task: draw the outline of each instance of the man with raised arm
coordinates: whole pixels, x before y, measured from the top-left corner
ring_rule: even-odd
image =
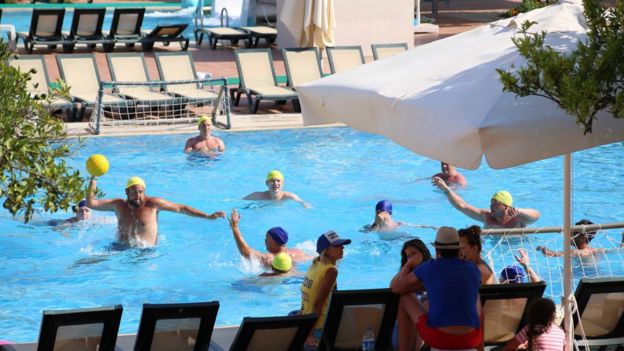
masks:
[[[118,222],[118,242],[134,246],[153,246],[157,244],[158,226],[158,214],[160,210],[181,213],[191,216],[209,219],[225,218],[225,212],[217,211],[210,215],[186,205],[174,203],[159,197],[150,197],[145,194],[146,184],[140,177],[131,177],[127,182],[125,190],[126,194],[126,199],[117,198],[113,199],[96,199],[94,193],[97,184],[96,178],[92,176],[87,193],[87,206],[94,210],[115,212]]]
[[[301,262],[313,258],[307,255],[300,249],[290,249],[286,246],[289,235],[283,228],[279,227],[270,228],[265,235],[265,247],[267,252],[262,252],[252,249],[246,242],[239,228],[240,216],[234,208],[229,219],[231,229],[238,249],[241,255],[248,259],[254,258],[259,260],[265,268],[271,268],[275,256],[281,253],[286,253],[292,257],[292,261],[297,262]]]
[[[453,185],[462,186],[467,186],[467,181],[463,175],[458,172],[454,166],[444,162],[441,162],[441,172],[434,175],[432,178],[437,177],[441,178],[449,186],[455,186]]]
[[[311,206],[295,194],[290,192],[283,191],[284,176],[279,170],[272,170],[267,174],[265,183],[268,187],[268,191],[261,191],[250,193],[242,199],[247,200],[257,200],[274,201],[293,200],[302,204],[307,208]]]
[[[212,121],[210,117],[206,115],[202,115],[198,120],[197,123],[200,134],[197,136],[188,139],[185,145],[184,152],[187,153],[194,151],[203,153],[209,155],[213,155],[219,152],[225,151],[225,145],[221,139],[212,135]]]
[[[431,182],[446,194],[448,200],[455,208],[467,216],[473,219],[484,223],[484,228],[523,228],[538,220],[540,216],[540,212],[534,209],[513,207],[513,200],[511,194],[504,190],[498,192],[493,195],[491,199],[490,208],[488,209],[477,208],[467,203],[458,195],[439,177],[434,177]]]

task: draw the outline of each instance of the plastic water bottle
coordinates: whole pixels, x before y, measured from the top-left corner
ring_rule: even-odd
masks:
[[[372,327],[368,327],[362,337],[362,351],[374,351],[375,349],[375,334]]]

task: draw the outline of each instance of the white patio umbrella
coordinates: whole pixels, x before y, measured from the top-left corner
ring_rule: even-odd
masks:
[[[538,22],[530,31],[548,31],[546,43],[559,51],[571,51],[586,34],[581,0],[562,0],[557,4],[527,13],[515,18],[498,21],[470,31],[415,48],[405,53],[378,61],[298,87],[305,125],[342,122],[356,129],[383,135],[419,154],[467,169],[477,169],[484,157],[491,168],[505,168],[560,155],[565,155],[564,194],[564,297],[567,302],[571,294],[571,266],[569,242],[570,230],[570,154],[575,151],[624,140],[624,121],[615,119],[606,112],[599,115],[591,134],[583,135],[583,130],[575,124],[575,119],[569,116],[554,103],[542,97],[517,98],[512,94],[503,92],[496,69],[523,65],[525,61],[519,54],[511,39],[518,34],[517,30],[525,20]],[[567,321],[571,321],[569,304],[565,304]]]
[[[299,45],[302,47],[318,47],[322,49],[328,46],[334,46],[334,34],[335,24],[333,0],[305,0],[303,27]]]

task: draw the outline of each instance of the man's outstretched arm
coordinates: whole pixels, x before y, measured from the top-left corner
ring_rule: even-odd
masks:
[[[102,211],[115,211],[116,207],[116,202],[121,199],[95,199],[95,190],[97,186],[97,181],[95,177],[91,177],[89,185],[87,192],[86,201],[87,207],[97,210]]]
[[[237,247],[241,255],[242,256],[250,260],[252,256],[260,257],[261,259],[262,254],[249,246],[244,239],[242,234],[239,229],[238,224],[240,220],[240,216],[235,208],[229,218],[230,227],[236,242]],[[262,260],[264,265],[264,260]]]
[[[437,187],[444,192],[452,206],[467,216],[473,219],[478,221],[483,222],[483,217],[484,211],[471,205],[467,203],[448,186],[442,179],[438,177],[434,177],[432,180],[432,184]]]
[[[221,211],[217,211],[211,214],[208,214],[192,207],[186,205],[174,203],[165,199],[156,197],[152,197],[150,200],[151,204],[158,209],[161,210],[173,212],[180,213],[195,217],[210,219],[225,218],[225,212]]]

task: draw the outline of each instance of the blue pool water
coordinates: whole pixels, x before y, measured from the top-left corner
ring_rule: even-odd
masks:
[[[453,209],[441,193],[434,190],[426,178],[439,171],[439,163],[419,156],[382,137],[358,132],[348,128],[333,128],[220,134],[227,146],[227,152],[216,160],[182,154],[182,148],[188,135],[170,135],[87,139],[85,148],[68,162],[84,172],[85,159],[94,152],[106,155],[111,163],[110,171],[98,181],[107,197],[123,197],[126,178],[137,174],[146,180],[148,194],[187,204],[207,212],[237,208],[241,214],[241,229],[251,247],[263,249],[264,234],[269,227],[281,225],[290,232],[290,245],[313,253],[317,236],[330,228],[353,240],[339,266],[338,288],[346,289],[387,287],[399,267],[399,253],[403,239],[388,241],[373,233],[363,234],[358,229],[372,221],[375,203],[382,198],[394,202],[394,218],[413,224],[467,226],[474,222]],[[118,304],[125,306],[120,333],[136,333],[143,303],[191,302],[219,300],[221,304],[217,325],[239,324],[243,316],[267,316],[284,314],[299,307],[301,278],[293,277],[285,281],[259,281],[255,277],[262,271],[258,266],[241,260],[226,220],[209,221],[166,212],[160,213],[160,238],[157,248],[117,251],[109,248],[115,237],[116,221],[113,213],[95,212],[93,221],[72,228],[54,229],[45,224],[49,219],[70,217],[69,213],[41,215],[26,225],[5,211],[0,211],[0,338],[23,342],[37,340],[42,310],[89,307]],[[562,217],[561,210],[562,159],[554,158],[507,170],[492,170],[485,166],[476,171],[462,171],[469,181],[468,187],[458,191],[467,201],[481,207],[488,206],[491,194],[500,189],[509,189],[518,207],[537,207],[543,215],[536,226],[560,225]],[[621,190],[623,144],[614,144],[579,153],[574,157],[574,219],[585,217],[601,223],[621,221],[624,216],[624,194]],[[549,284],[548,295],[561,295],[560,259],[543,257],[531,249],[537,245],[547,245],[555,249],[562,246],[558,234],[545,234],[532,238],[514,239],[501,245],[493,238],[485,238],[485,250],[490,253],[496,272],[512,261],[507,250],[520,244],[529,249],[533,265]],[[265,189],[264,175],[275,167],[285,174],[285,189],[296,193],[312,205],[311,210],[293,202],[276,204],[250,202],[239,200],[250,192]],[[622,252],[615,251],[589,264],[575,261],[574,276],[623,275]],[[592,244],[612,248],[619,243],[619,230],[599,234]],[[405,235],[421,237],[427,243],[433,241],[434,231],[430,229],[408,228]],[[310,263],[297,265],[298,271],[305,272]]]
[[[143,30],[150,30],[154,28],[158,25],[176,24],[187,23],[188,26],[184,33],[187,38],[194,40],[193,31],[193,9],[183,10],[150,10],[148,9],[145,14],[142,27]],[[30,27],[32,15],[32,11],[4,11],[1,24],[11,24],[15,26],[17,32],[28,32]],[[66,11],[65,17],[63,23],[63,31],[69,32],[73,18],[73,11]],[[103,31],[109,31],[113,15],[113,11],[109,9],[106,14],[103,26]]]

